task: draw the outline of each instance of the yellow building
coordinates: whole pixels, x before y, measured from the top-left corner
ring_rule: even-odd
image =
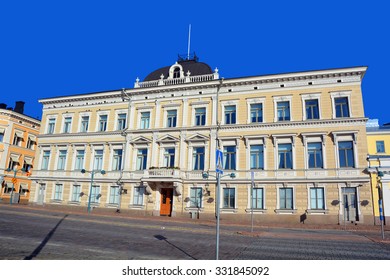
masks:
[[[218,146],[223,153],[224,175],[221,179],[219,198],[222,218],[249,220],[252,212],[256,222],[330,223],[335,224],[345,221],[356,223],[372,223],[373,219],[369,176],[365,173],[367,148],[361,85],[367,67],[359,67],[223,79],[219,77],[218,69],[211,70],[210,66],[194,58],[182,59],[172,65],[153,71],[141,82],[137,77],[134,88],[42,99],[43,111],[38,151],[36,155],[38,170],[33,177],[36,182],[31,195],[31,202],[41,204],[84,206],[90,209],[125,209],[132,215],[158,215],[197,217],[214,217],[216,206],[216,150]]]
[[[25,204],[29,203],[31,184],[31,180],[27,177],[32,171],[35,152],[37,145],[37,137],[40,127],[40,121],[23,114],[24,108],[24,102],[18,100],[14,109],[6,107],[6,104],[0,104],[0,181],[1,185],[0,200],[7,203],[21,203]]]
[[[382,206],[384,222],[386,225],[386,220],[390,219],[390,146],[390,125],[386,124],[380,127],[377,120],[370,120],[367,124],[367,132],[368,154],[367,159],[369,162],[368,172],[370,173],[373,198],[373,204],[375,220],[375,224],[380,224],[379,199],[379,194],[382,193],[383,201]]]

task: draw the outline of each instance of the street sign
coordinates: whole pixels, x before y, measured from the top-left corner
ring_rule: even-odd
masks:
[[[16,178],[12,178],[12,180],[11,180],[13,184],[16,184],[17,183],[17,179]]]
[[[216,150],[216,172],[220,174],[223,174],[223,154],[221,150]]]

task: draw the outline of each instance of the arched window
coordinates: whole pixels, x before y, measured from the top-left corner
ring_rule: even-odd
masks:
[[[175,67],[173,73],[173,78],[180,78],[180,68],[179,67]]]

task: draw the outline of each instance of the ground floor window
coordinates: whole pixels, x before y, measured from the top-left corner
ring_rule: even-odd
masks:
[[[279,208],[282,209],[293,209],[293,188],[280,188],[279,191]]]
[[[310,205],[311,209],[316,210],[321,210],[325,209],[324,196],[324,188],[310,188]]]
[[[92,188],[90,196],[90,202],[93,203],[100,203],[100,196],[101,198],[100,190],[100,186],[92,186]]]
[[[63,186],[62,184],[55,184],[54,200],[62,200]]]
[[[74,202],[80,202],[80,200],[81,186],[79,185],[74,185],[72,189],[71,201]]]
[[[143,196],[145,192],[145,188],[143,187],[134,187],[133,204],[136,205],[143,205]]]
[[[110,187],[109,204],[119,204],[119,186],[112,186]]]
[[[223,208],[235,208],[235,188],[224,188],[223,191]]]
[[[252,191],[252,203],[251,207],[254,209],[264,209],[264,189],[262,188],[253,188]]]
[[[202,198],[203,192],[201,187],[194,187],[190,189],[190,207],[197,208],[201,208],[202,206]]]

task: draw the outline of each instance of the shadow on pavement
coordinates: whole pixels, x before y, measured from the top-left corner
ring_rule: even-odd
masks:
[[[182,252],[186,255],[194,260],[196,260],[196,258],[195,258],[186,252],[182,249],[171,243],[167,240],[167,238],[161,235],[154,235],[155,238],[159,240],[164,241],[175,248]]]
[[[24,260],[31,260],[39,255],[39,254],[44,247],[51,238],[59,226],[68,215],[65,215],[57,224],[46,236],[42,242],[40,244],[30,255],[25,257]]]

